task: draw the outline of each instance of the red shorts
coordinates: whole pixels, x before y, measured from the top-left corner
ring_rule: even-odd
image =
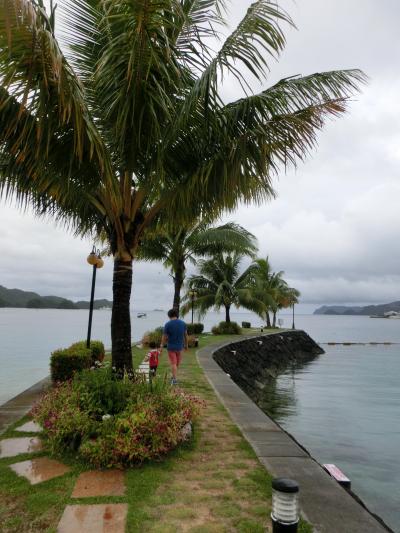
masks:
[[[168,356],[171,364],[175,364],[178,366],[180,365],[182,357],[182,351],[168,351]]]

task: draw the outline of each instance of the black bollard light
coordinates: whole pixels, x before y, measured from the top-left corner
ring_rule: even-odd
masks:
[[[299,520],[299,504],[298,499],[299,487],[297,483],[291,479],[281,478],[275,478],[272,482],[272,511],[271,516],[273,527],[273,533],[297,533]]]

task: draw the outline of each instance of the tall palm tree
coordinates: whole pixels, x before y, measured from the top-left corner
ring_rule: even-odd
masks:
[[[209,259],[199,261],[199,274],[191,276],[188,281],[188,285],[189,289],[184,298],[185,303],[182,309],[183,314],[187,313],[192,305],[197,309],[200,315],[204,315],[209,309],[214,308],[218,310],[222,307],[225,309],[225,321],[230,323],[230,311],[232,306],[242,307],[258,313],[262,312],[264,308],[264,304],[255,297],[251,289],[251,280],[250,276],[251,272],[249,268],[240,274],[240,265],[245,255],[238,253],[229,254],[219,253]],[[191,303],[190,290],[196,290],[197,294],[195,301]]]
[[[234,223],[229,223],[216,227],[211,227],[210,223],[204,222],[193,222],[192,224],[184,225],[178,228],[150,233],[142,241],[137,258],[152,261],[162,261],[165,267],[170,269],[174,284],[173,308],[180,311],[181,291],[185,279],[186,263],[196,264],[196,258],[212,255],[221,252],[236,252],[240,254],[252,256],[257,250],[256,238],[242,226]]]
[[[259,317],[266,321],[267,327],[272,327],[270,313],[275,303],[274,284],[274,273],[268,257],[266,259],[258,258],[250,265],[249,270],[251,281],[252,292],[257,299],[263,302],[264,306]]]
[[[277,312],[281,309],[289,307],[297,303],[300,293],[297,289],[289,287],[283,277],[284,273],[283,271],[274,272],[271,265],[268,256],[266,259],[260,258],[256,259],[249,267],[249,274],[251,281],[251,286],[254,297],[263,302],[264,308],[259,316],[265,320],[268,327],[276,327],[276,318]],[[272,313],[272,324],[271,321],[270,313]]]
[[[268,75],[271,59],[277,59],[285,46],[282,24],[293,25],[290,17],[271,0],[256,0],[233,32],[215,53],[215,42],[225,21],[224,0],[61,0],[60,32],[56,31],[54,6],[47,14],[43,0],[0,0],[0,195],[16,199],[22,207],[30,205],[37,214],[54,217],[79,235],[93,236],[106,235],[114,258],[112,327],[112,363],[120,370],[131,368],[130,300],[132,281],[132,261],[136,258],[141,238],[156,220],[172,218],[177,222],[189,222],[202,214],[215,217],[225,209],[232,210],[241,202],[261,201],[274,195],[270,179],[282,168],[304,159],[314,145],[326,118],[341,115],[346,109],[347,100],[358,88],[365,77],[359,70],[335,71],[285,79],[258,94],[249,94],[249,72],[260,82]],[[244,97],[228,104],[221,98],[221,85],[226,76],[237,79],[244,89]]]

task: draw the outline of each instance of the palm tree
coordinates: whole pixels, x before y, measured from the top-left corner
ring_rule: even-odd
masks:
[[[268,256],[266,259],[258,258],[249,267],[249,274],[251,281],[251,285],[253,294],[256,299],[262,301],[264,305],[264,309],[260,315],[266,322],[268,327],[276,327],[276,318],[277,312],[281,309],[289,307],[297,303],[300,293],[297,289],[289,287],[283,277],[284,271],[273,272]],[[270,311],[272,314],[272,322],[271,324]]]
[[[180,312],[181,289],[185,280],[186,262],[196,263],[196,258],[212,255],[221,252],[236,252],[240,254],[252,256],[257,250],[256,238],[242,226],[234,223],[229,223],[216,227],[212,227],[206,222],[195,222],[173,229],[155,232],[145,237],[141,244],[137,258],[152,261],[163,261],[164,266],[170,269],[174,284],[173,308]]]
[[[209,309],[214,308],[218,310],[222,307],[225,308],[225,322],[230,323],[230,310],[233,304],[236,308],[243,307],[259,314],[264,310],[264,304],[254,296],[250,286],[251,280],[250,276],[251,270],[247,269],[240,275],[240,265],[245,255],[238,253],[229,254],[219,253],[209,259],[199,261],[199,274],[190,277],[188,283],[189,290],[184,298],[185,303],[182,309],[182,314],[186,314],[189,310],[192,303],[190,297],[191,290],[195,290],[197,294],[196,299],[193,304],[198,311],[200,315],[204,315]]]
[[[359,70],[335,71],[285,79],[258,94],[249,94],[248,78],[250,72],[259,82],[265,78],[273,58],[277,59],[285,46],[282,24],[293,25],[290,17],[271,0],[256,0],[236,28],[215,54],[215,42],[225,21],[224,0],[61,0],[60,33],[56,32],[54,6],[47,14],[43,0],[0,0],[0,196],[16,200],[21,207],[30,206],[38,215],[54,217],[80,236],[105,236],[113,255],[112,362],[120,370],[132,367],[131,347],[130,300],[132,281],[132,262],[136,258],[141,240],[153,223],[169,219],[186,224],[204,213],[215,218],[224,210],[232,210],[241,202],[261,201],[273,195],[272,178],[278,171],[303,159],[316,144],[317,134],[328,117],[342,115],[348,100],[365,78]],[[243,87],[245,97],[226,105],[221,96],[221,85],[226,76],[237,79]]]

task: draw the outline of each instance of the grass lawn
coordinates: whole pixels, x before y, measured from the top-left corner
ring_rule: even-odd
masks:
[[[10,470],[7,465],[29,458],[48,455],[44,452],[0,460],[0,528],[3,533],[20,532],[56,532],[58,522],[66,505],[73,503],[129,503],[127,532],[171,533],[180,532],[202,533],[233,532],[253,533],[271,531],[270,520],[271,479],[215,395],[197,362],[194,349],[185,353],[179,376],[182,388],[204,399],[206,406],[195,428],[193,441],[188,445],[177,450],[162,461],[127,470],[126,475],[127,492],[125,497],[94,498],[78,500],[70,498],[77,476],[86,467],[65,456],[60,460],[71,465],[71,472],[59,478],[33,486]],[[200,338],[201,347],[213,342],[227,340],[233,337],[216,337],[205,335]],[[164,350],[159,369],[159,379],[168,372],[167,354]],[[134,365],[139,365],[145,354],[145,350],[133,348]],[[14,431],[15,424],[0,438],[25,436]],[[309,525],[301,523],[300,533],[308,533],[312,531]]]

